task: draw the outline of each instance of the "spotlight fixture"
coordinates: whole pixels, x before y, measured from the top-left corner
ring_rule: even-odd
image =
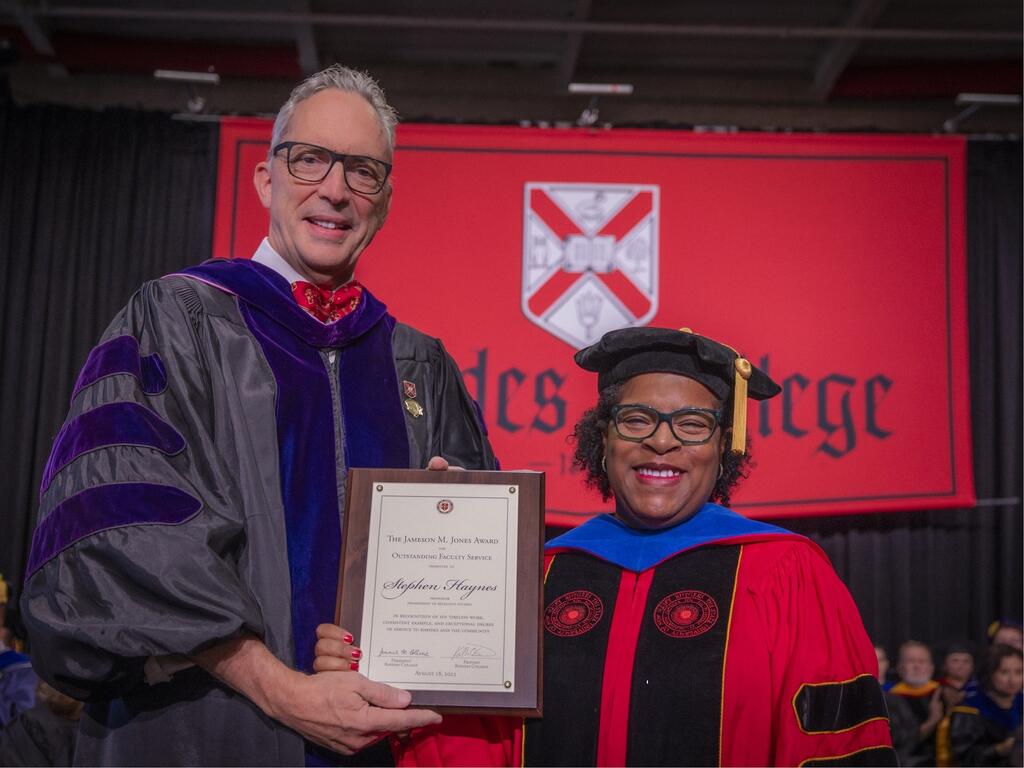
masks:
[[[216,85],[220,83],[220,77],[218,73],[212,72],[186,71],[178,70],[158,69],[154,71],[154,78],[160,80],[164,80],[188,83]]]
[[[957,106],[977,105],[982,106],[1019,106],[1022,102],[1021,95],[1012,94],[968,93],[959,93],[954,101]]]
[[[580,83],[574,82],[568,84],[568,89],[569,93],[577,94],[598,95],[631,95],[633,92],[633,85],[628,83]]]
[[[1020,94],[968,93],[961,93],[956,96],[955,105],[964,109],[954,116],[944,121],[942,128],[946,133],[955,133],[966,119],[984,107],[1019,107],[1023,101]]]
[[[185,107],[190,115],[201,115],[207,107],[207,98],[199,92],[199,86],[206,85],[219,85],[220,77],[211,66],[208,72],[160,69],[154,70],[154,79],[182,83],[185,87],[187,95]]]
[[[592,127],[598,122],[600,115],[598,107],[598,98],[603,95],[631,95],[633,91],[633,85],[628,83],[582,83],[574,82],[568,84],[568,93],[590,95],[590,100],[588,105],[581,113],[576,122],[579,127]]]

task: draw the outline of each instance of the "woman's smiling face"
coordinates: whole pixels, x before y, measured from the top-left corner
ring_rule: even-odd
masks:
[[[639,442],[625,440],[617,432],[613,423],[609,423],[604,439],[606,467],[610,484],[616,500],[616,516],[633,528],[656,529],[672,526],[692,516],[708,501],[717,480],[723,445],[723,429],[716,429],[708,442],[700,445],[684,445],[677,440],[667,423],[661,423],[653,435]],[[618,403],[646,405],[664,414],[688,407],[719,409],[722,403],[705,386],[690,378],[671,373],[646,373],[631,378],[622,387]]]

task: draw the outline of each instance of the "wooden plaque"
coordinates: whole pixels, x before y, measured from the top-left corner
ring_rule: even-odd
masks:
[[[383,469],[353,469],[349,471],[336,622],[353,634],[363,653],[359,670],[372,679],[411,691],[414,705],[451,713],[477,713],[538,717],[542,710],[542,655],[544,474],[532,472],[454,471]]]

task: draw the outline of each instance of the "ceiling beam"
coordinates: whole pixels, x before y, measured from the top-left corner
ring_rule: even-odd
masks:
[[[482,64],[496,62],[523,65],[550,65],[559,66],[563,59],[562,55],[555,51],[519,48],[498,50],[494,49],[475,49],[471,50],[439,46],[435,48],[429,47],[408,47],[394,50],[389,55],[389,60],[397,63],[410,62],[456,63]]]
[[[559,67],[558,90],[564,91],[573,79],[575,74],[582,42],[583,33],[578,31],[569,32],[564,53]],[[587,21],[590,17],[592,0],[576,0],[575,6],[572,17],[573,21]]]
[[[679,98],[680,91],[658,93],[659,99],[646,99],[649,89],[639,83],[632,99],[609,99],[603,103],[602,118],[616,125],[686,129],[696,125],[731,125],[749,128],[861,131],[868,130],[933,132],[950,115],[952,101],[930,102],[870,102],[854,101],[817,105],[806,102],[786,103],[784,92],[769,91],[744,103],[721,103],[722,94],[730,92],[732,83],[712,85],[688,98]],[[578,100],[537,90],[535,77],[510,69],[499,72],[499,87],[483,76],[473,77],[474,88],[444,86],[434,72],[422,67],[398,67],[391,65],[373,73],[388,85],[389,99],[410,123],[419,120],[472,123],[516,123],[527,120],[574,125],[580,110]],[[13,67],[8,77],[14,103],[57,103],[93,109],[114,106],[178,111],[181,107],[180,94],[146,73],[112,79],[102,74],[77,74],[61,81],[47,76],[42,66]],[[227,78],[211,94],[211,111],[227,114],[259,114],[272,118],[289,93],[292,83],[268,78]],[[983,109],[965,125],[972,132],[996,132],[1020,137],[1021,113],[1019,108]],[[800,98],[807,96],[805,75]]]
[[[116,7],[42,6],[24,10],[35,17],[166,21],[183,21],[241,23],[260,23],[274,25],[305,23],[322,26],[460,30],[534,33],[627,35],[646,36],[823,40],[833,39],[962,42],[1023,42],[1024,36],[1020,31],[921,29],[874,29],[818,26],[796,27],[765,25],[714,25],[604,22],[543,19],[496,19],[432,16],[378,15],[217,10],[189,8],[171,9],[123,8]]]
[[[45,57],[54,57],[56,53],[47,35],[33,15],[20,2],[1,2],[0,11],[6,11],[12,15],[15,22],[38,54]]]
[[[309,76],[320,70],[319,56],[312,23],[307,21],[297,21],[294,26],[294,33],[298,54],[299,65],[304,75]],[[292,0],[291,6],[299,16],[310,16],[310,3],[306,0]]]
[[[36,53],[47,59],[51,59],[47,66],[50,75],[57,77],[66,77],[68,73],[65,67],[56,60],[56,52],[47,34],[37,19],[27,10],[21,2],[14,1],[0,3],[0,10],[8,11],[14,18],[15,22],[27,39]]]
[[[827,99],[839,77],[846,68],[864,38],[844,38],[832,41],[828,48],[818,61],[811,89],[811,97],[820,104]],[[889,0],[854,0],[854,4],[842,26],[849,29],[864,29],[872,27],[880,16]]]

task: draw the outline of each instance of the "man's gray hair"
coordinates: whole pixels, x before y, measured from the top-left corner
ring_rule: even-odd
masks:
[[[398,122],[398,115],[395,109],[387,103],[384,92],[374,78],[365,72],[335,64],[309,77],[293,89],[289,97],[278,113],[274,123],[271,144],[271,150],[280,143],[296,106],[306,99],[323,90],[335,89],[360,95],[374,108],[384,130],[388,146],[389,155],[393,154],[395,139],[395,129]]]

